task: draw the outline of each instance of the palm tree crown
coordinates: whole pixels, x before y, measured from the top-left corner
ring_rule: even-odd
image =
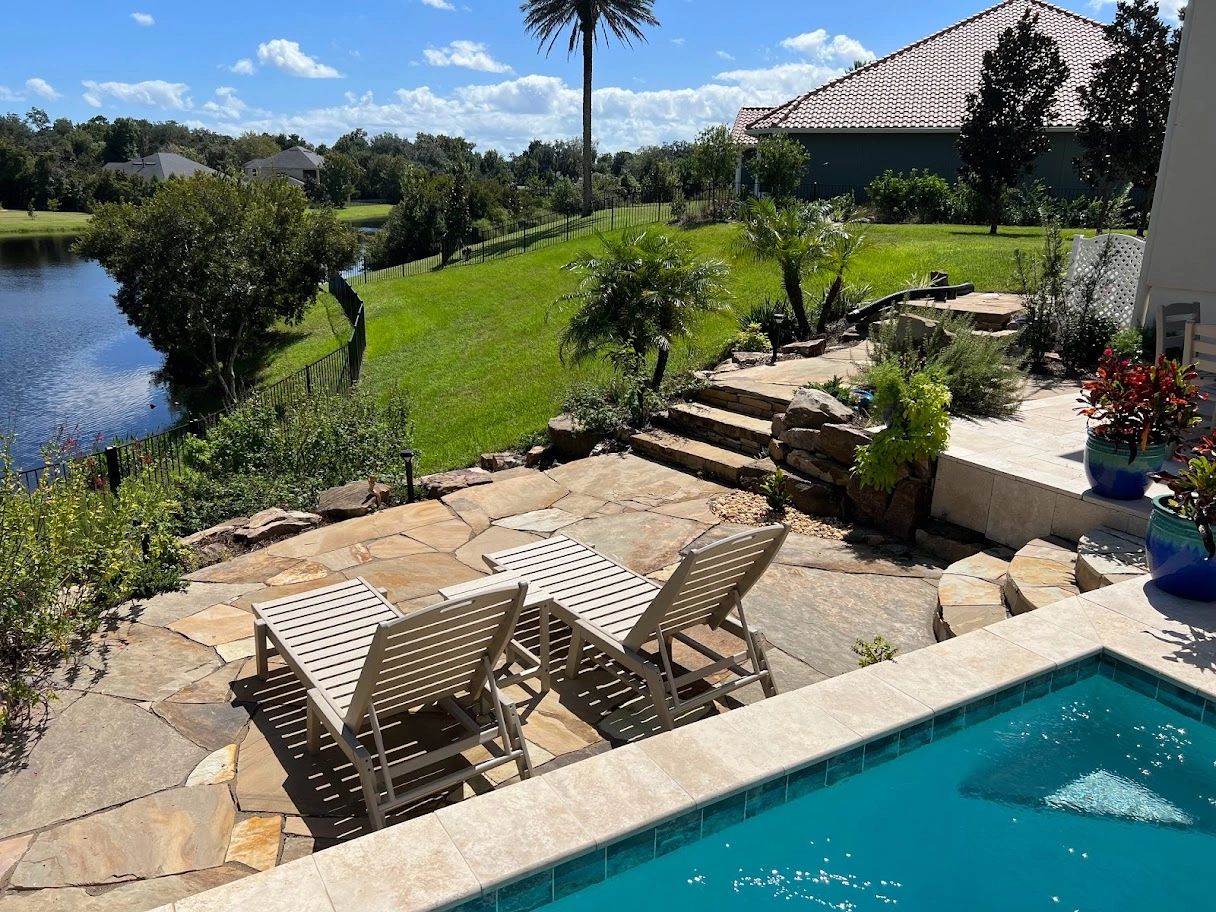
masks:
[[[592,169],[594,154],[591,126],[594,47],[601,41],[607,42],[612,35],[630,47],[634,41],[646,41],[642,26],[658,26],[659,22],[653,11],[653,0],[525,0],[520,7],[525,16],[525,28],[535,36],[546,53],[550,52],[564,32],[568,31],[568,53],[572,56],[581,43],[583,56],[583,144],[582,155],[583,215],[589,215],[592,210]]]

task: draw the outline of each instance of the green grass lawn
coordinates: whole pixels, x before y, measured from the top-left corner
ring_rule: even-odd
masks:
[[[352,202],[345,208],[336,210],[338,220],[344,222],[361,222],[367,220],[382,220],[387,218],[393,206],[387,203],[374,203]]]
[[[603,366],[567,367],[558,358],[557,338],[567,316],[551,304],[576,286],[575,276],[561,269],[579,251],[596,247],[595,238],[585,238],[510,258],[399,279],[387,279],[354,286],[368,305],[369,344],[362,383],[377,396],[407,396],[411,404],[423,471],[430,472],[471,464],[481,452],[508,447],[546,426],[575,382],[605,375]],[[980,291],[1015,290],[1014,251],[1036,252],[1042,244],[1040,228],[1004,229],[994,238],[983,228],[941,225],[923,226],[868,225],[864,230],[867,242],[849,277],[869,284],[875,297],[905,288],[913,276],[939,270],[950,273],[952,282],[972,281]],[[349,331],[336,303],[325,295],[298,326],[286,329],[287,342],[271,361],[265,380],[278,379],[333,350]],[[665,226],[686,236],[701,256],[721,257],[731,264],[732,309],[741,311],[764,297],[783,294],[775,267],[738,261],[730,254],[736,226],[716,225],[687,231]],[[679,348],[673,367],[700,367],[715,360],[737,323],[733,312],[707,316],[688,348]],[[812,301],[824,283],[813,279],[806,284]]]
[[[30,236],[80,233],[87,225],[90,217],[88,213],[65,212],[48,212],[36,211],[32,219],[26,211],[0,210],[0,237],[15,236]]]

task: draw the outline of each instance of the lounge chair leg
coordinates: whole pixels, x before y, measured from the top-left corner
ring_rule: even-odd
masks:
[[[307,752],[310,754],[317,754],[320,750],[321,723],[316,710],[312,707],[311,698],[306,705],[306,724]]]
[[[256,673],[259,679],[265,680],[269,675],[268,660],[269,646],[267,636],[267,625],[261,620],[255,620],[254,629]]]
[[[359,771],[364,799],[368,811],[370,827],[373,831],[383,829],[386,823],[383,811],[379,804],[379,792],[375,782],[375,775],[373,771],[366,770],[361,767]]]
[[[521,780],[531,778],[533,769],[530,757],[522,731],[522,725],[517,714],[513,713],[510,722],[513,732],[513,739],[515,743],[515,748],[519,753],[516,759],[516,764]]]
[[[540,609],[540,654],[541,663],[540,676],[542,697],[551,690],[551,616],[548,604],[541,604]]]
[[[582,639],[577,629],[572,627],[571,632],[571,638],[566,671],[567,677],[572,680],[577,678],[581,661],[582,647],[583,649]]]

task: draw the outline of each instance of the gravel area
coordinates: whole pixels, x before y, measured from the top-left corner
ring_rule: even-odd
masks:
[[[822,539],[843,540],[853,531],[851,525],[839,520],[811,516],[789,507],[779,514],[770,509],[765,498],[761,495],[745,491],[735,491],[710,500],[710,505],[713,512],[728,521],[747,525],[760,526],[781,522],[787,524],[793,532]]]

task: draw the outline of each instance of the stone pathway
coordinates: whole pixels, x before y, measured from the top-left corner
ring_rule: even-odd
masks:
[[[313,758],[304,751],[303,692],[287,670],[278,665],[265,682],[253,677],[250,605],[362,575],[407,611],[435,603],[438,588],[484,575],[483,554],[562,533],[596,546],[641,573],[665,579],[686,547],[737,531],[714,514],[709,501],[727,489],[639,458],[612,454],[542,471],[517,469],[497,474],[493,484],[317,529],[193,574],[189,590],[127,606],[108,620],[85,656],[57,673],[58,698],[49,705],[40,732],[25,744],[5,744],[0,778],[0,912],[139,912],[305,855],[366,831],[361,798],[341,755],[332,746]],[[883,635],[906,652],[932,643],[940,567],[899,546],[869,547],[792,535],[775,564],[745,602],[750,621],[764,631],[779,687],[791,689],[857,667],[850,647],[857,639]],[[528,705],[524,732],[541,773],[655,731],[647,705],[605,673],[587,671],[572,683],[561,679],[539,705]],[[423,746],[445,732],[417,717],[390,736]],[[501,767],[472,788],[486,791],[511,775],[513,767]],[[759,697],[759,687],[734,694],[744,701]]]

